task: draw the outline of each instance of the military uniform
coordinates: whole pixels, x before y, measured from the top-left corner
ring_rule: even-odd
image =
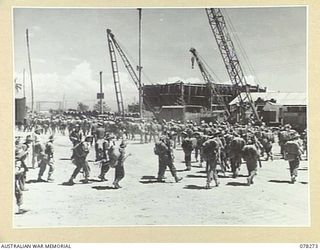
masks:
[[[254,177],[257,173],[257,162],[259,158],[259,154],[257,149],[255,145],[245,145],[243,148],[242,152],[242,156],[243,158],[246,162],[246,164],[248,172],[248,176],[247,180],[248,184],[249,185],[253,184],[253,179]]]
[[[54,153],[53,142],[53,138],[52,136],[46,144],[44,148],[41,148],[40,155],[41,158],[40,159],[39,166],[38,181],[43,181],[42,178],[43,175],[46,169],[47,164],[49,167],[48,176],[47,180],[49,181],[53,181],[52,176],[52,175],[54,171],[54,158],[53,160]]]
[[[23,191],[25,190],[24,185],[22,180],[24,177],[26,171],[26,167],[24,164],[23,160],[27,153],[27,152],[23,146],[25,145],[16,145],[15,152],[15,193],[16,203],[18,207],[18,213],[22,212],[20,207],[23,203]]]
[[[242,150],[242,149],[245,145],[245,140],[239,137],[234,137],[230,143],[230,156],[229,154],[231,165],[231,169],[233,173],[233,178],[236,178],[238,174],[238,170],[240,167],[241,163],[241,159],[242,155],[241,156]]]
[[[192,140],[193,138],[195,142],[196,140],[196,138],[195,138],[185,137],[187,138],[183,138],[182,143],[181,145],[185,155],[185,160],[186,170],[189,171],[191,170],[191,154],[193,150],[193,142]]]
[[[183,178],[179,178],[177,175],[176,169],[173,162],[174,160],[173,152],[172,147],[172,143],[168,137],[169,136],[162,136],[159,143],[158,141],[155,148],[155,154],[157,154],[159,159],[159,167],[158,176],[157,180],[161,182],[163,181],[165,172],[167,167],[169,167],[170,171],[176,182],[178,182]],[[162,148],[161,150],[157,149],[161,147]]]
[[[74,184],[73,180],[74,180],[80,171],[81,170],[83,170],[85,179],[84,182],[84,183],[88,183],[88,179],[90,174],[90,169],[87,161],[86,158],[89,152],[89,146],[88,142],[84,141],[86,142],[82,142],[74,147],[73,150],[73,162],[76,166],[75,170],[73,172],[69,181],[70,184]]]
[[[119,155],[117,163],[115,166],[115,178],[113,184],[116,189],[121,188],[121,187],[119,184],[120,181],[124,178],[125,174],[124,168],[125,154],[125,150],[126,144],[122,142],[120,146],[119,151],[120,155]]]
[[[83,135],[82,131],[80,131],[80,129],[79,125],[76,125],[75,129],[70,133],[69,137],[70,141],[73,143],[73,147],[74,146],[81,142],[84,136]]]
[[[110,167],[108,160],[108,156],[107,151],[110,145],[109,141],[105,139],[98,139],[95,144],[96,160],[97,161],[101,161],[100,165],[101,167],[100,175],[97,177],[101,179],[101,180],[105,180],[105,174],[109,171]]]
[[[289,163],[290,170],[291,182],[294,183],[298,174],[297,168],[298,169],[299,168],[300,160],[300,158],[302,151],[299,144],[298,140],[298,135],[294,135],[291,140],[287,142],[286,143],[284,146],[284,157]]]
[[[207,163],[206,168],[207,177],[206,184],[206,188],[210,188],[210,184],[212,180],[213,179],[218,187],[219,183],[217,172],[216,169],[217,165],[219,150],[219,144],[215,138],[210,138],[212,139],[209,139],[203,143],[203,155],[206,162]]]

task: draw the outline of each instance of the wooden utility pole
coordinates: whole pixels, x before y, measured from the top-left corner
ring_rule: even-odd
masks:
[[[23,97],[26,97],[25,92],[25,69],[23,69]]]
[[[29,38],[28,29],[26,29],[26,34],[27,48],[28,54],[29,70],[30,74],[31,88],[31,111],[33,115],[34,112],[34,95],[33,82],[32,73],[31,58],[30,51]]]
[[[100,105],[100,114],[104,113],[103,112],[102,101],[102,92],[103,94],[102,85],[102,71],[99,72],[100,78],[100,93],[101,97],[99,101]]]
[[[141,21],[142,17],[141,8],[138,8],[139,14],[139,63],[138,67],[139,75],[139,87],[140,85],[139,92],[139,108],[140,118],[143,118],[143,87],[141,83],[141,69],[142,71],[141,62]]]

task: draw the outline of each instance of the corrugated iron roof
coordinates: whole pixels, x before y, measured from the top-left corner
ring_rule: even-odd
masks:
[[[275,105],[285,105],[292,106],[307,105],[307,100],[306,93],[280,92],[254,92],[256,93],[251,92],[250,94],[251,94],[253,101],[255,101],[259,98],[263,99],[264,101],[268,101],[272,99],[276,101]],[[234,105],[240,102],[237,96],[236,98],[232,100],[229,104],[230,105]],[[244,93],[240,93],[242,99],[245,99],[246,94]]]

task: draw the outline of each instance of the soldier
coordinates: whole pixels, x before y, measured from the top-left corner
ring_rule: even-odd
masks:
[[[229,154],[231,166],[231,170],[233,174],[233,178],[235,178],[238,176],[238,172],[241,164],[241,153],[243,148],[245,144],[245,140],[240,137],[234,137],[230,143],[230,156]]]
[[[40,154],[40,160],[39,167],[38,180],[39,182],[43,182],[44,181],[42,178],[43,175],[46,169],[47,164],[49,167],[49,169],[47,181],[51,182],[55,180],[52,177],[52,175],[54,171],[54,158],[53,160],[54,152],[53,143],[54,139],[52,134],[49,138],[49,140],[46,144],[43,152],[41,149]]]
[[[154,152],[157,156],[158,155],[159,160],[159,164],[158,179],[157,177],[158,182],[164,182],[164,177],[165,171],[167,167],[168,166],[172,175],[175,179],[176,183],[182,180],[182,178],[177,176],[176,169],[173,162],[174,161],[174,157],[172,147],[172,143],[170,139],[171,134],[167,134],[160,137],[160,141],[155,144]]]
[[[96,141],[100,139],[103,139],[105,136],[106,131],[104,127],[103,128],[103,123],[99,122],[98,125],[97,129],[96,130]]]
[[[178,145],[180,145],[182,141],[182,132],[184,131],[185,127],[185,125],[181,123],[181,122],[179,119],[177,126],[176,124],[177,128],[177,141]]]
[[[182,141],[181,145],[185,155],[185,159],[186,171],[190,171],[191,169],[191,154],[196,145],[196,138],[190,138],[190,137],[186,132],[182,132],[181,134],[183,138]]]
[[[297,169],[299,168],[301,153],[302,153],[302,149],[300,147],[298,139],[299,139],[300,135],[296,132],[297,133],[293,133],[289,136],[292,137],[288,140],[284,146],[284,157],[289,163],[290,170],[291,182],[292,184],[295,183],[298,173]]]
[[[261,156],[263,156],[263,151],[266,153],[267,157],[266,156],[266,161],[268,161],[269,157],[273,160],[272,147],[275,140],[274,141],[274,136],[273,132],[269,129],[265,129],[265,130],[262,134],[261,141],[262,147],[263,145],[263,149]]]
[[[29,170],[27,169],[32,166],[32,162],[33,154],[32,149],[33,151],[32,142],[33,142],[32,137],[31,135],[27,135],[27,136],[24,143],[22,145],[23,150],[27,153],[25,155],[22,159],[21,157],[21,162],[22,168],[23,166],[25,170],[22,178],[21,179],[21,187],[22,191],[26,191],[29,189],[25,188],[26,177],[27,178],[26,174]]]
[[[32,157],[32,168],[34,168],[38,167],[38,157],[36,149],[36,144],[40,144],[41,142],[40,135],[42,131],[42,130],[41,126],[37,125],[35,128],[34,132],[32,136],[33,137],[32,152],[33,152]]]
[[[195,131],[193,135],[196,139],[197,140],[195,150],[195,156],[196,162],[198,162],[198,158],[200,154],[200,166],[202,166],[203,158],[202,160],[202,155],[201,151],[202,145],[204,142],[204,138],[203,140],[204,136],[202,132]]]
[[[15,146],[16,152],[19,152],[19,156],[15,157],[20,161],[20,167],[23,171],[19,174],[19,180],[18,180],[20,189],[21,191],[25,191],[29,190],[25,188],[26,176],[27,171],[28,173],[28,168],[25,162],[28,155],[28,146],[23,143],[22,145],[20,142],[20,138],[14,143],[16,144]]]
[[[259,153],[256,147],[253,142],[254,141],[249,140],[242,150],[242,156],[243,158],[246,162],[248,173],[247,183],[249,186],[254,183],[253,180],[254,176],[257,174],[257,163],[259,160]]]
[[[278,134],[278,143],[280,147],[280,152],[282,156],[283,158],[284,156],[284,146],[289,139],[290,141],[290,132],[289,132],[291,128],[292,127],[288,124],[287,124],[283,127],[285,128],[280,128],[280,130]]]
[[[219,150],[219,146],[215,138],[211,138],[204,142],[203,145],[203,157],[206,162],[206,171],[207,175],[206,186],[207,189],[210,189],[210,184],[213,178],[217,186],[219,186],[219,182],[217,173],[216,169],[218,158]]]
[[[171,137],[172,137],[173,144],[173,148],[176,149],[177,144],[177,140],[178,136],[179,127],[177,123],[175,121],[171,120],[169,124],[170,124]]]
[[[105,174],[109,171],[110,167],[108,154],[108,150],[110,146],[110,138],[109,134],[106,134],[106,136],[104,139],[100,139],[96,142],[95,146],[96,154],[96,161],[100,161],[101,171],[99,176],[97,177],[99,178],[103,181],[105,181]]]
[[[144,120],[142,120],[139,125],[140,139],[140,143],[145,143],[147,142],[146,133],[146,125]]]
[[[149,129],[150,138],[149,136],[149,141],[150,143],[153,137],[154,142],[156,142],[156,137],[158,133],[158,128],[156,123],[152,121],[150,124]]]
[[[91,127],[91,134],[93,137],[94,141],[96,141],[96,133],[98,126],[97,122],[95,121],[97,120],[93,120]]]
[[[216,131],[214,135],[214,139],[216,140],[218,147],[217,163],[219,164],[222,172],[225,175],[227,165],[226,164],[225,144],[225,140],[222,131],[218,130],[219,131]]]
[[[83,135],[82,131],[80,129],[80,125],[78,124],[76,124],[74,128],[70,134],[69,137],[70,141],[73,143],[73,147],[74,146],[81,142],[84,136]]]
[[[303,144],[303,154],[305,154],[306,158],[305,158],[307,161],[308,157],[308,148],[307,133],[307,129],[305,129],[301,135],[301,139]]]
[[[85,179],[82,183],[87,183],[90,181],[88,180],[90,173],[90,169],[87,161],[86,158],[89,153],[89,149],[90,145],[89,144],[91,140],[91,138],[86,136],[85,140],[82,141],[73,147],[73,163],[76,167],[71,176],[68,182],[69,186],[74,184],[74,180],[80,171],[83,170]]]
[[[124,166],[124,162],[126,158],[125,155],[125,149],[127,145],[123,140],[120,145],[119,152],[120,153],[118,158],[117,163],[115,166],[115,178],[113,184],[115,188],[116,189],[122,188],[121,187],[119,184],[119,182],[123,179],[125,175]]]
[[[24,157],[27,152],[20,147],[16,147],[15,152],[15,193],[16,203],[18,207],[18,214],[20,214],[24,212],[26,210],[21,209],[21,205],[23,204],[23,192],[22,194],[23,189],[21,186],[21,177],[22,179],[25,171],[25,169],[22,163],[21,158]]]

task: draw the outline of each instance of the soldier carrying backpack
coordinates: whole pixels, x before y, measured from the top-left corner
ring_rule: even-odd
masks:
[[[299,141],[298,140],[300,137],[298,133],[297,132],[292,134],[290,140],[285,143],[284,146],[284,157],[289,163],[290,170],[291,182],[292,184],[295,183],[297,175],[298,175],[297,169],[299,168],[301,153],[302,155],[302,150],[300,147]]]
[[[158,182],[164,182],[164,177],[165,171],[167,167],[168,166],[172,175],[175,179],[176,183],[183,179],[182,178],[177,176],[176,168],[175,167],[173,162],[174,160],[173,152],[172,147],[172,143],[170,139],[170,134],[165,135],[161,136],[160,140],[155,144],[154,152],[157,156],[158,154],[159,161],[159,165],[158,176],[157,178]]]

